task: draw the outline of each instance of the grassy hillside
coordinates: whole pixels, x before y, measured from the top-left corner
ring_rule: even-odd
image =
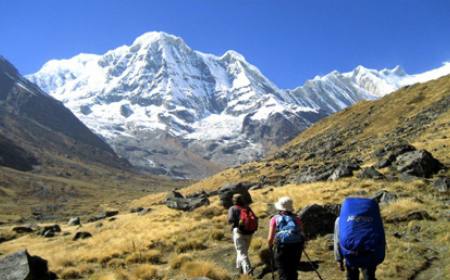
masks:
[[[274,213],[273,203],[282,195],[290,195],[294,200],[296,209],[300,209],[310,204],[341,203],[344,198],[351,195],[370,196],[381,189],[397,194],[398,200],[381,207],[385,223],[388,246],[386,259],[377,272],[378,279],[444,279],[450,272],[448,243],[450,239],[448,217],[448,193],[438,193],[431,185],[432,179],[400,180],[376,180],[360,179],[355,176],[335,181],[326,181],[303,184],[295,183],[295,179],[305,166],[313,167],[327,165],[356,157],[362,161],[362,167],[375,163],[374,151],[388,144],[402,139],[419,148],[427,149],[446,166],[450,168],[450,76],[438,80],[405,88],[378,101],[360,103],[353,107],[321,121],[300,135],[280,151],[265,160],[230,169],[183,189],[184,194],[204,190],[214,190],[229,182],[258,182],[262,188],[251,191],[254,202],[252,207],[261,219],[261,227],[254,237],[251,248],[251,259],[259,275],[264,269],[267,258],[266,237],[268,220]],[[165,193],[148,195],[130,202],[129,207],[151,207],[151,212],[141,216],[134,213],[118,215],[115,220],[86,224],[80,228],[63,226],[63,233],[48,239],[31,234],[0,244],[0,253],[4,254],[24,248],[49,260],[50,268],[64,279],[183,279],[196,276],[207,276],[213,279],[235,279],[234,256],[230,230],[226,222],[226,210],[221,208],[217,197],[211,197],[211,204],[187,213],[170,209],[161,203]],[[344,274],[338,270],[329,247],[331,241],[325,236],[309,241],[305,251],[317,263],[324,279],[344,279]],[[92,232],[92,238],[80,241],[72,241],[73,234],[79,230]],[[426,211],[429,216],[422,219],[400,220],[416,211]],[[313,271],[301,271],[300,279],[317,279]],[[0,230],[6,234],[12,229],[5,225]],[[390,170],[386,168],[379,171],[389,175]],[[264,274],[263,279],[271,279],[269,274]],[[450,175],[448,169],[440,175]],[[308,270],[308,264],[304,263],[304,270]]]

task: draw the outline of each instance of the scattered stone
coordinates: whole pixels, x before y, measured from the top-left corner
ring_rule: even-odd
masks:
[[[364,168],[361,173],[358,177],[361,179],[367,179],[380,180],[385,179],[385,176],[381,173],[374,167],[367,167],[369,168]]]
[[[74,241],[81,239],[85,239],[93,237],[92,236],[92,234],[88,232],[83,232],[84,231],[80,232],[77,232],[73,238],[73,242]]]
[[[142,207],[135,207],[137,208],[132,208],[130,209],[130,213],[137,213],[142,211],[143,210],[145,209]]]
[[[104,215],[107,217],[111,217],[115,216],[119,214],[119,211],[115,210],[108,210],[110,211],[105,211]]]
[[[386,219],[386,222],[390,223],[394,223],[407,222],[414,220],[432,220],[434,221],[435,219],[429,215],[426,211],[422,210],[418,211],[416,211],[406,214],[407,215],[398,216]]]
[[[68,224],[70,226],[77,226],[81,225],[81,222],[80,217],[73,217],[69,219]]]
[[[376,151],[375,154],[376,157],[381,158],[379,162],[374,166],[377,168],[384,168],[389,166],[395,161],[398,156],[404,153],[417,150],[412,146],[407,143],[392,143],[394,144],[389,144],[387,145],[383,148]]]
[[[415,147],[405,142],[400,142],[398,143],[392,143],[388,144],[383,148],[376,150],[374,154],[375,154],[376,157],[380,158],[389,154],[390,155],[394,155],[392,156],[396,157],[406,152],[412,151],[416,150]]]
[[[12,229],[15,232],[20,234],[21,233],[30,233],[34,231],[32,227],[26,226],[17,226]]]
[[[353,170],[350,166],[346,165],[341,165],[337,167],[332,174],[328,179],[329,180],[335,181],[335,180],[346,177],[351,177],[353,174]]]
[[[411,182],[417,180],[418,178],[418,177],[405,173],[401,173],[396,177],[395,178],[395,179],[399,179],[399,180],[407,182]]]
[[[396,194],[389,192],[385,190],[383,190],[374,194],[374,195],[370,198],[374,200],[379,204],[388,204],[397,200],[398,198]]]
[[[416,234],[420,232],[421,230],[421,226],[417,225],[414,225],[410,230],[411,233]]]
[[[136,214],[140,215],[138,216],[142,216],[150,212],[151,210],[151,208],[144,208]]]
[[[57,233],[61,232],[61,229],[59,225],[55,224],[54,225],[46,226],[40,229],[39,231],[39,235],[40,235],[47,238],[54,237],[56,234]]]
[[[171,191],[173,192],[169,193],[166,199],[165,203],[167,207],[174,209],[185,211],[191,211],[195,209],[204,205],[209,205],[209,200],[205,192],[202,196],[189,197],[185,197],[180,193],[177,191]]]
[[[449,191],[450,187],[450,178],[448,177],[438,177],[433,183],[433,187],[439,192],[440,192],[444,193]]]
[[[34,279],[45,280],[50,280],[57,279],[56,274],[48,271],[48,266],[47,261],[37,256],[30,256],[26,250],[22,250],[5,256],[0,259],[0,279],[5,280],[30,280]]]
[[[247,204],[251,204],[253,202],[250,194],[248,190],[252,185],[253,184],[239,183],[237,184],[228,184],[224,186],[219,189],[219,197],[221,201],[221,203],[224,208],[228,208],[232,206],[233,205],[232,198],[234,194],[238,194],[238,193],[242,195],[244,200]]]
[[[46,238],[50,238],[55,236],[55,232],[50,230],[46,230],[48,231],[43,232],[42,236]]]
[[[299,175],[294,179],[294,183],[309,183],[319,181],[324,181],[328,179],[333,173],[336,167],[332,166],[322,166],[316,167],[310,166],[305,170],[300,170]]]
[[[110,222],[115,221],[117,218],[116,217],[112,217],[107,220]]]
[[[97,228],[101,228],[103,225],[104,224],[100,222],[96,224],[95,227]]]
[[[444,166],[436,159],[426,150],[417,150],[415,151],[407,152],[397,157],[393,165],[396,171],[406,174],[419,177],[424,177],[428,178],[432,175],[436,173]]]
[[[392,235],[396,238],[401,239],[403,236],[403,234],[398,232],[396,232]]]
[[[329,204],[321,205],[313,204],[306,207],[300,211],[299,216],[304,226],[305,235],[307,239],[315,238],[320,235],[324,235],[329,234],[334,232],[334,227],[335,221],[339,214],[340,210],[340,204]]]
[[[111,217],[112,217],[118,214],[120,212],[116,210],[109,210],[111,211],[106,211],[103,213],[98,214],[89,218],[88,221],[89,222],[93,222],[105,219]]]

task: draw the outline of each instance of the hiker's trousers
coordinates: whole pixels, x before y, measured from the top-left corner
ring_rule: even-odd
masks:
[[[252,236],[252,234],[243,234],[239,232],[237,228],[233,228],[233,239],[237,255],[236,258],[236,267],[237,269],[241,269],[244,274],[248,274],[251,270],[251,265],[248,254],[248,250],[251,242]]]
[[[278,271],[279,279],[282,280],[297,280],[298,276],[298,268],[303,248],[303,243],[297,243],[295,244],[277,245],[275,253],[275,260]]]
[[[360,268],[363,276],[363,280],[376,280],[375,276],[376,266],[374,266],[362,268],[347,266],[346,264],[347,280],[359,280],[360,270],[359,272]]]

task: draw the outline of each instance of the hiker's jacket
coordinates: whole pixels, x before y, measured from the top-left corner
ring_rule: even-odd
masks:
[[[233,206],[229,208],[228,215],[228,222],[231,226],[231,229],[238,228],[239,224],[240,216],[240,207],[235,205],[233,205]]]
[[[338,217],[335,222],[334,231],[334,250],[335,260],[338,262],[344,261],[339,247],[339,217]]]

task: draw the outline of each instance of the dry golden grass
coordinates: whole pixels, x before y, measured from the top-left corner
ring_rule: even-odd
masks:
[[[76,268],[68,268],[66,269],[65,269],[61,272],[58,274],[61,279],[77,279],[82,277],[82,273]]]
[[[161,279],[162,277],[158,270],[155,266],[147,264],[143,264],[136,267],[132,269],[131,273],[134,279],[139,280],[150,280]]]
[[[171,269],[179,269],[184,263],[189,262],[193,260],[193,256],[190,254],[177,254],[170,257],[171,261],[170,259],[169,265]]]
[[[82,277],[93,279],[134,279],[158,277],[190,277],[205,276],[215,279],[230,279],[229,271],[233,271],[234,255],[222,252],[234,252],[226,219],[226,211],[220,207],[217,197],[211,197],[211,205],[198,208],[192,212],[182,212],[170,209],[159,203],[165,199],[165,193],[149,195],[131,202],[130,206],[152,207],[152,211],[144,216],[133,214],[121,214],[115,222],[104,222],[103,228],[96,228],[94,224],[83,224],[83,230],[92,232],[93,238],[75,242],[71,239],[76,230],[72,227],[63,226],[62,231],[68,231],[72,235],[46,239],[33,235],[26,235],[15,240],[0,244],[0,252],[6,254],[26,247],[32,255],[39,255],[48,260],[50,269],[63,273],[80,273]],[[379,279],[408,279],[414,272],[432,259],[433,275],[441,279],[450,274],[448,243],[450,239],[447,209],[442,198],[424,181],[405,182],[377,181],[351,178],[332,182],[322,182],[307,184],[291,184],[280,187],[270,186],[260,190],[251,191],[254,202],[252,208],[260,218],[260,228],[254,236],[250,252],[250,258],[256,267],[267,262],[267,248],[266,243],[267,227],[270,216],[274,214],[273,204],[279,197],[287,195],[293,198],[297,210],[310,204],[341,203],[346,196],[369,196],[382,189],[399,194],[399,200],[391,204],[381,206],[384,219],[406,214],[416,210],[425,210],[438,221],[413,221],[396,224],[385,223],[388,243],[387,258],[377,271]],[[400,116],[409,117],[417,113],[421,107],[436,101],[438,97],[420,98],[421,85],[412,87],[413,91],[401,90],[399,101],[390,96],[379,101],[380,107],[375,115],[383,115],[378,122],[374,116],[373,124],[356,140],[361,141],[370,137],[382,136],[395,127],[399,120],[389,120]],[[204,190],[215,190],[226,183],[246,181],[256,182],[260,176],[285,176],[273,167],[284,162],[279,161],[248,163],[239,168],[231,168],[182,190],[184,194]],[[450,132],[450,113],[442,114],[418,139],[410,139],[415,146],[432,151],[444,164],[450,165],[448,149]],[[320,271],[325,279],[341,279],[345,276],[338,271],[327,238],[321,237],[308,242],[307,252],[312,259],[320,261]],[[362,102],[354,107],[324,120],[298,137],[288,147],[317,136],[328,129],[354,121],[355,113],[365,113],[374,102]],[[315,279],[313,272],[301,272],[300,279]],[[367,149],[360,155],[369,160],[374,149]],[[438,89],[448,85],[449,77],[435,85]],[[410,103],[410,105],[395,111],[392,107]],[[436,132],[437,125],[447,125]],[[401,238],[394,237],[394,233],[400,234]],[[111,206],[106,202],[102,207]]]
[[[133,273],[135,264],[144,265],[155,263],[160,265],[154,266],[158,271],[160,277],[164,277],[164,270],[168,268],[175,270],[180,269],[181,273],[189,277],[208,275],[217,279],[228,279],[229,275],[225,270],[205,261],[209,260],[212,253],[233,248],[230,238],[229,228],[226,224],[226,211],[219,209],[217,197],[213,197],[209,206],[199,208],[192,212],[179,212],[163,206],[155,206],[154,211],[142,216],[131,214],[120,215],[115,222],[106,222],[102,228],[95,228],[94,224],[85,224],[82,229],[94,233],[91,239],[75,242],[71,240],[71,236],[54,238],[50,241],[34,235],[29,235],[0,245],[1,252],[11,252],[21,248],[27,248],[31,254],[39,255],[49,260],[50,269],[67,274],[79,272],[84,277],[95,279],[135,279]],[[266,189],[251,191],[254,200],[253,209],[260,218],[260,228],[254,236],[249,256],[256,266],[265,263],[259,257],[266,249],[266,237],[268,220],[273,213],[272,204],[281,196],[288,195],[292,197],[297,210],[313,203],[341,203],[346,196],[358,194],[363,190],[368,196],[381,189],[400,193],[403,197],[391,204],[382,206],[382,214],[386,218],[396,215],[407,214],[410,210],[424,209],[437,218],[445,213],[435,199],[435,193],[429,190],[429,186],[420,181],[409,183],[346,179],[334,182],[326,182],[278,187],[267,193]],[[408,266],[415,267],[421,266],[426,260],[424,250],[430,244],[438,248],[449,242],[449,228],[443,224],[431,221],[414,221],[398,225],[386,224],[388,240],[388,255],[386,261],[379,269],[380,279],[399,279],[398,275],[408,278]],[[309,242],[307,252],[313,259],[322,261],[320,270],[327,279],[339,279],[343,276],[336,272],[332,252],[326,249],[327,240],[321,238]],[[393,232],[401,230],[408,231],[415,225],[421,225],[423,229],[420,236],[427,244],[392,237]],[[224,267],[232,266],[234,254],[213,259]],[[310,274],[302,272],[302,279],[313,279]],[[74,233],[75,229],[63,226],[63,231]],[[177,252],[191,252],[195,253],[178,255]],[[448,257],[448,253],[442,251],[439,255]],[[405,250],[410,250],[411,254],[404,256]],[[169,275],[178,275],[177,271]],[[89,269],[81,269],[85,265]]]
[[[181,272],[185,274],[188,277],[207,277],[214,280],[230,280],[231,278],[229,272],[219,266],[218,264],[206,261],[190,261],[192,262],[187,262],[183,264],[181,268]]]
[[[153,250],[145,251],[135,252],[127,256],[125,260],[127,264],[142,263],[147,263],[158,264],[162,262],[162,254],[159,250],[151,249]]]

